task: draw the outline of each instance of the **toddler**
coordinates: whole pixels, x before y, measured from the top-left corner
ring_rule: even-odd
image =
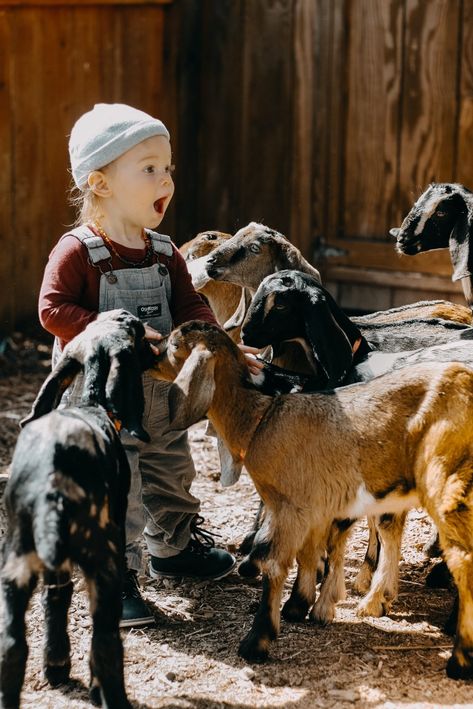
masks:
[[[55,336],[53,362],[66,344],[101,312],[123,307],[145,322],[146,337],[156,343],[175,326],[191,319],[198,319],[217,324],[212,312],[194,289],[184,260],[170,238],[155,231],[162,221],[174,192],[172,157],[169,132],[161,121],[139,110],[123,104],[98,104],[76,121],[70,136],[69,147],[72,176],[79,193],[79,226],[63,235],[50,254],[40,291],[39,314],[43,327]],[[121,434],[132,472],[126,528],[128,570],[124,585],[122,626],[146,625],[153,622],[153,616],[141,596],[137,576],[141,563],[139,540],[143,531],[150,557],[149,570],[152,577],[190,576],[202,579],[220,579],[231,572],[237,562],[229,552],[215,547],[211,534],[200,527],[203,521],[199,514],[199,501],[189,492],[195,473],[186,432],[162,433],[168,423],[168,384],[154,380],[144,373],[145,410],[143,424],[152,440],[147,444],[134,439],[124,430]],[[66,396],[70,404],[77,395],[77,385]]]

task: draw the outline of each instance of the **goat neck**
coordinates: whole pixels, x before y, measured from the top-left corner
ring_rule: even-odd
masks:
[[[246,364],[241,361],[235,362],[230,353],[224,358],[223,353],[219,353],[215,368],[215,391],[208,415],[217,432],[224,440],[234,459],[243,461],[257,428],[273,403],[273,398],[263,394],[253,388],[249,382]],[[244,410],[252,413],[246,416],[240,414]]]

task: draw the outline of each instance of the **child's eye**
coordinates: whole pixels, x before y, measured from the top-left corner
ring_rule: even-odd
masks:
[[[144,168],[144,172],[147,174],[152,174],[155,172],[155,168],[153,165],[149,165]]]

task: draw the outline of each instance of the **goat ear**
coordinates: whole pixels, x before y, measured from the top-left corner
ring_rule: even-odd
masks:
[[[242,288],[242,292],[240,300],[236,310],[231,317],[227,320],[223,326],[223,329],[226,331],[242,326],[244,320],[248,309],[252,299],[251,291],[247,288]]]
[[[80,362],[76,359],[66,355],[61,358],[56,366],[46,379],[41,388],[33,404],[30,414],[19,423],[22,428],[28,423],[48,413],[54,409],[59,405],[62,395],[82,368]]]
[[[471,208],[461,212],[453,230],[450,236],[449,247],[453,269],[452,281],[456,281],[468,276],[473,275],[473,214]]]
[[[281,239],[279,243],[280,251],[278,262],[275,271],[284,270],[288,269],[300,271],[312,275],[321,284],[321,277],[319,271],[312,266],[303,256],[299,249],[285,239]]]
[[[111,357],[109,368],[100,368],[97,376],[101,378],[99,388],[105,387],[105,408],[118,418],[131,435],[145,442],[150,442],[150,437],[142,426],[142,419],[144,411],[144,397],[141,373],[142,368],[138,353],[135,349],[131,350],[126,349],[119,352]],[[86,391],[87,377],[85,377],[84,392]],[[106,383],[102,380],[106,377]]]
[[[306,334],[310,344],[314,358],[322,369],[328,381],[328,386],[335,387],[341,383],[352,365],[353,359],[352,347],[349,337],[334,316],[327,301],[320,300],[312,303],[305,309],[305,322]]]
[[[215,389],[214,373],[215,361],[211,352],[203,347],[196,346],[191,353],[175,380],[171,385],[168,398],[170,424],[166,430],[183,430],[200,420],[204,416],[211,405]]]
[[[220,463],[220,479],[222,487],[228,487],[234,485],[240,478],[243,466],[243,461],[236,461],[221,437],[217,433],[217,444]]]

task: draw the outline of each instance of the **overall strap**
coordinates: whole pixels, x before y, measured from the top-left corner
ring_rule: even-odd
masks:
[[[145,229],[147,235],[151,238],[153,250],[155,254],[161,254],[168,257],[171,257],[173,253],[173,249],[171,240],[169,236],[161,234],[149,229]]]
[[[89,227],[82,225],[67,233],[67,235],[71,235],[77,238],[87,248],[90,260],[93,266],[102,261],[111,259],[111,254],[105,244],[104,240],[100,236],[96,236]]]

